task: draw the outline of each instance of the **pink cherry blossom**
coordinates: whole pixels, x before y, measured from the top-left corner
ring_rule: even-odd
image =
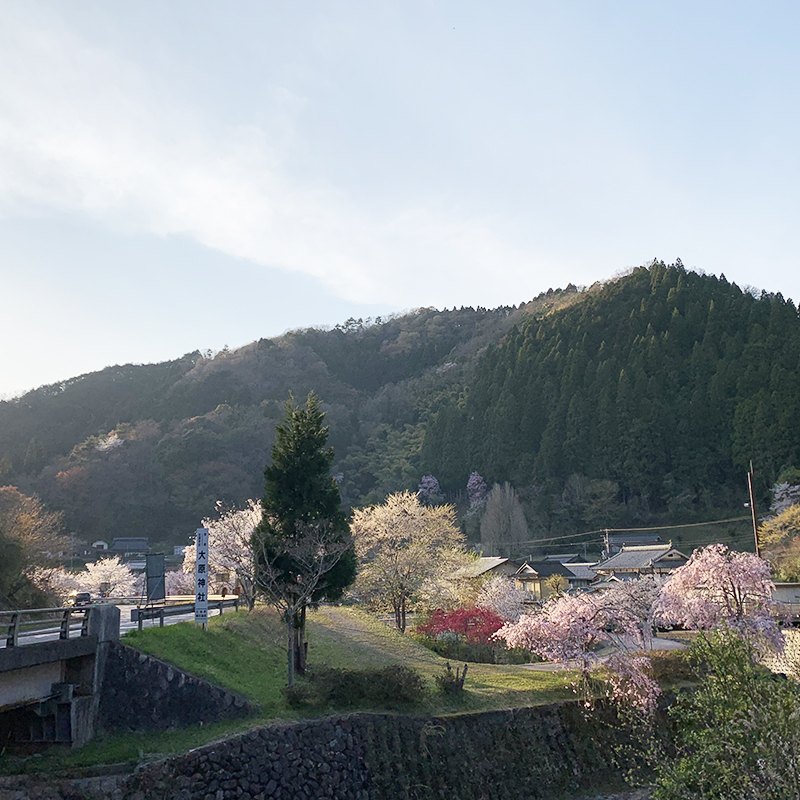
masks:
[[[695,630],[709,630],[727,624],[759,646],[782,650],[783,638],[777,620],[779,606],[772,600],[773,584],[768,563],[752,553],[730,551],[724,544],[713,544],[695,551],[687,563],[673,572],[663,589],[656,607],[657,618],[665,623],[678,625]]]

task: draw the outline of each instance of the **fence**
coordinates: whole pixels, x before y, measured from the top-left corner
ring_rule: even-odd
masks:
[[[90,607],[54,608],[0,612],[0,643],[9,648],[31,643],[32,637],[51,636],[58,632],[58,639],[68,639],[74,636],[87,636],[88,612]],[[5,636],[1,633],[5,628]]]
[[[138,630],[143,630],[143,621],[158,619],[160,628],[164,626],[165,617],[180,615],[194,612],[194,602],[169,605],[150,606],[131,609],[131,622],[138,623]],[[221,616],[226,607],[238,610],[239,600],[237,595],[230,598],[213,600],[209,598],[208,607],[209,612],[217,608]]]

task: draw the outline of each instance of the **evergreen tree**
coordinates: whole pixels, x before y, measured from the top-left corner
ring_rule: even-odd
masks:
[[[276,442],[272,450],[272,462],[265,470],[265,491],[262,503],[263,516],[254,538],[257,582],[275,598],[277,590],[286,596],[295,595],[300,584],[309,587],[306,596],[297,601],[297,608],[292,611],[294,634],[289,646],[294,650],[294,666],[302,675],[306,660],[305,625],[307,605],[313,606],[322,600],[337,600],[354,578],[356,563],[354,551],[349,542],[349,529],[341,505],[339,488],[329,472],[334,456],[333,448],[327,447],[328,427],[323,425],[324,413],[320,410],[321,400],[311,391],[304,406],[297,406],[291,396],[285,407],[285,416],[276,428]],[[327,551],[307,556],[308,543]]]

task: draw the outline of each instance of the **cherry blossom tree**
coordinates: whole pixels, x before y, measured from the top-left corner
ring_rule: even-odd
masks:
[[[184,595],[194,595],[195,586],[194,565],[191,572],[184,571],[184,569],[167,571],[165,575],[165,589],[167,596]]]
[[[465,550],[463,534],[455,523],[455,510],[452,505],[424,506],[414,492],[400,492],[389,496],[385,504],[355,510],[351,527],[359,563],[359,571],[354,592],[378,608],[389,608],[394,612],[396,628],[405,632],[407,605],[415,602],[426,608],[446,607],[458,599],[457,583],[453,578],[458,569],[470,563],[471,558]]]
[[[713,544],[706,547],[695,550],[688,562],[674,571],[664,586],[656,610],[658,618],[664,622],[696,630],[710,630],[726,625],[736,630],[742,636],[762,646],[782,651],[784,640],[776,619],[780,608],[772,599],[774,584],[771,579],[769,563],[752,553],[730,551],[724,544]]]
[[[779,514],[794,505],[800,506],[800,484],[792,482],[786,481],[774,485],[772,490],[773,496],[773,500],[769,510],[774,514]]]
[[[440,500],[442,496],[438,479],[432,475],[424,475],[418,486],[418,495],[423,502],[431,503]]]
[[[253,609],[255,602],[255,583],[252,538],[261,520],[261,504],[257,501],[249,500],[244,508],[224,508],[221,503],[217,503],[218,518],[203,518],[201,525],[209,530],[209,571],[210,575],[228,574],[234,576],[235,581],[230,581],[230,585],[224,584],[229,591],[238,587],[241,600],[246,603],[249,610]],[[196,556],[195,546],[193,542],[184,549],[183,573],[194,576]],[[171,579],[176,587],[183,588],[183,582],[176,577]],[[194,591],[193,584],[189,593]]]
[[[298,519],[293,525],[293,536],[286,536],[267,542],[261,537],[258,542],[255,555],[258,566],[255,575],[256,586],[267,596],[268,601],[280,614],[286,628],[287,638],[287,682],[290,687],[294,684],[296,644],[299,632],[295,623],[296,615],[310,603],[330,572],[334,570],[344,555],[352,550],[352,541],[343,537],[336,523],[324,520],[306,523]]]
[[[769,562],[773,574],[781,580],[786,581],[797,581],[800,577],[800,504],[786,505],[777,515],[764,521],[758,531],[759,542],[766,558]]]
[[[489,493],[488,487],[482,476],[478,472],[474,471],[470,474],[467,484],[467,493],[469,502],[470,510],[484,507]]]
[[[87,564],[85,571],[74,574],[78,590],[106,597],[123,597],[138,593],[138,586],[141,582],[128,566],[120,561],[119,557],[113,556]]]
[[[477,607],[493,611],[507,622],[516,623],[525,611],[525,605],[526,593],[515,586],[513,580],[504,576],[497,576],[483,584],[477,596],[475,603]]]
[[[217,567],[235,574],[241,596],[250,611],[255,605],[255,582],[252,537],[261,520],[262,514],[261,503],[250,499],[244,508],[223,511],[219,503],[218,508],[220,515],[216,520],[204,519],[202,525],[209,529],[209,557]]]
[[[25,573],[35,586],[55,601],[62,604],[66,602],[72,592],[78,590],[78,583],[76,574],[68,571],[63,567],[47,567],[33,566]]]
[[[576,688],[586,700],[590,699],[592,674],[600,665],[614,695],[645,711],[652,711],[660,693],[658,685],[648,674],[650,660],[639,652],[650,647],[654,603],[660,590],[657,581],[643,577],[600,592],[565,595],[552,599],[537,613],[521,616],[518,622],[506,625],[495,634],[496,638],[504,640],[509,648],[523,647],[550,661],[575,663],[580,673]],[[601,658],[600,649],[605,645],[611,646],[614,652],[608,660]]]

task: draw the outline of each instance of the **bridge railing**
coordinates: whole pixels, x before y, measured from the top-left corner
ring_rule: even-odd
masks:
[[[165,618],[170,616],[186,614],[195,611],[194,595],[187,596],[193,602],[179,603],[171,605],[165,605],[151,606],[131,609],[131,622],[137,622],[139,631],[143,629],[143,621],[159,619],[159,625],[163,628]],[[226,598],[212,596],[209,600],[208,605],[209,612],[216,609],[221,616],[225,608],[233,608],[238,611],[239,600],[238,595]]]
[[[87,635],[88,615],[89,607],[68,607],[0,612],[0,645],[7,647],[15,647],[30,642],[31,637],[58,633],[58,639],[65,639]]]

